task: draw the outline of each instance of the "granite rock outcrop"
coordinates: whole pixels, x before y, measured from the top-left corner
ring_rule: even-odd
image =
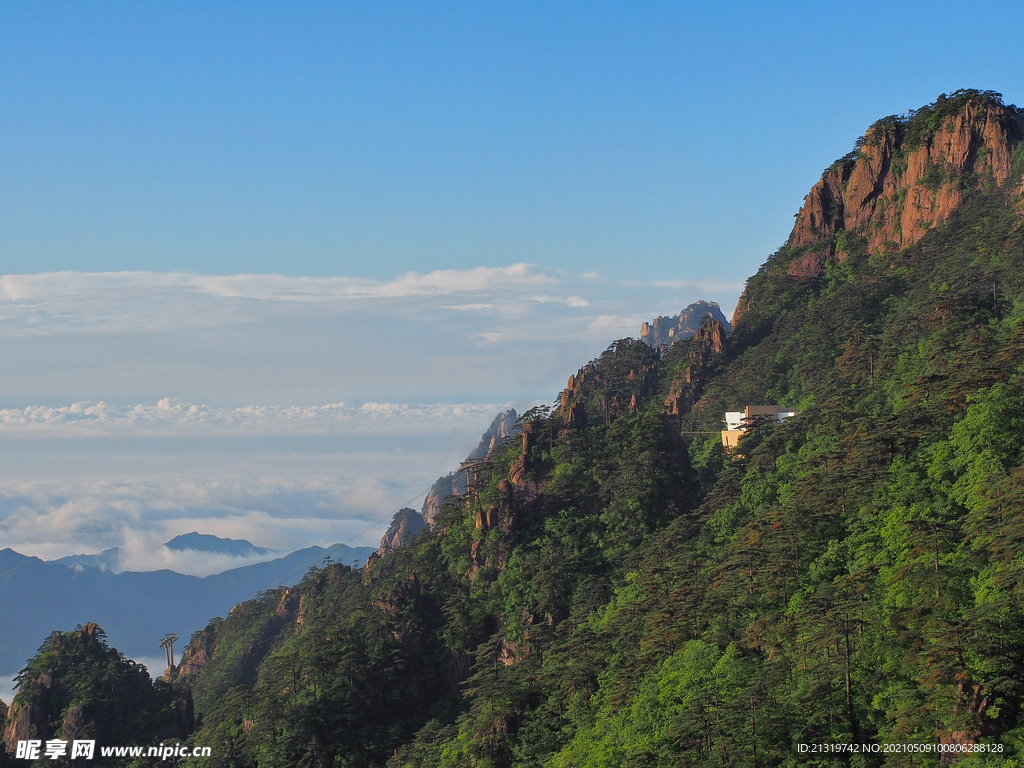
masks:
[[[905,115],[893,115],[875,122],[855,144],[854,150],[828,167],[806,196],[786,244],[764,266],[799,281],[821,278],[830,264],[843,264],[855,253],[882,256],[897,253],[918,243],[927,233],[949,219],[972,193],[1003,188],[1016,208],[1023,204],[1024,188],[1008,188],[1024,137],[1024,110],[1003,103],[1001,95],[991,91],[959,90]],[[755,298],[745,287],[731,318],[734,329],[745,315],[755,310]]]
[[[669,346],[683,339],[690,338],[696,334],[704,318],[709,316],[722,323],[726,333],[730,331],[730,324],[717,302],[700,300],[689,305],[677,315],[668,317],[659,316],[650,323],[644,321],[640,330],[640,340],[655,348],[664,345]]]
[[[517,432],[517,421],[519,417],[515,409],[509,409],[497,415],[483,435],[477,446],[467,457],[466,464],[470,465],[477,461],[485,459],[501,446],[511,441]],[[463,496],[467,491],[471,469],[461,469],[437,480],[427,494],[420,513],[427,525],[432,525],[442,503],[450,496]]]
[[[378,552],[379,556],[384,556],[390,550],[402,548],[426,527],[427,523],[421,515],[412,508],[402,508],[393,518],[390,526],[382,538]]]
[[[1014,151],[1024,136],[1024,117],[1016,108],[1004,105],[999,95],[991,92],[959,91],[905,117],[889,117],[872,124],[853,152],[830,167],[807,195],[787,244],[793,248],[826,244],[803,252],[789,266],[789,275],[799,277],[819,274],[824,261],[833,256],[842,262],[848,255],[832,237],[843,230],[866,238],[869,252],[898,251],[919,241],[930,229],[947,219],[972,189],[1003,185],[1011,175]]]

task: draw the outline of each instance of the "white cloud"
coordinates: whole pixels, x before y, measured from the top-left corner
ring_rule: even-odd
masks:
[[[1,405],[63,407],[80,400],[95,411],[102,403],[155,402],[168,395],[196,405],[239,406],[249,403],[315,404],[375,400],[430,402],[547,398],[564,377],[560,368],[574,369],[623,335],[637,336],[641,321],[678,311],[695,299],[711,299],[730,306],[742,285],[662,281],[623,283],[592,274],[574,275],[520,262],[508,266],[407,273],[386,281],[355,277],[306,277],[134,272],[90,273],[63,272],[0,276],[0,352],[6,364],[0,379]],[[71,413],[7,414],[13,421],[71,419]],[[197,421],[213,418],[200,412]]]
[[[477,311],[486,310],[494,308],[494,304],[488,303],[467,303],[469,304],[449,305],[442,305],[442,308],[446,309],[466,311]]]
[[[126,537],[134,541],[136,545],[123,548],[117,571],[146,571],[167,569],[181,573],[202,577],[232,569],[270,560],[286,555],[285,551],[269,551],[265,554],[245,557],[188,550],[171,549],[161,545],[153,545],[143,537],[136,535],[130,536],[126,530]]]
[[[542,304],[563,304],[569,307],[579,308],[589,306],[590,302],[578,295],[571,296],[567,298],[559,296],[542,294],[544,295],[536,295],[531,297],[532,301]]]
[[[473,335],[470,337],[473,342],[478,348],[483,349],[495,344],[505,338],[505,334],[499,332],[489,331],[485,331]]]
[[[246,274],[226,276],[208,276],[179,273],[167,275],[168,279],[181,285],[193,287],[215,296],[284,301],[320,301],[341,298],[390,298],[425,295],[444,295],[505,289],[513,285],[533,287],[558,282],[555,275],[534,265],[521,263],[503,267],[479,267],[467,269],[436,270],[428,273],[408,272],[386,281],[347,277],[298,277]]]
[[[738,295],[743,290],[746,280],[735,281],[705,280],[696,281],[683,279],[673,280],[625,281],[624,285],[675,289],[689,291],[694,291],[711,295],[719,295],[723,293]]]
[[[200,573],[224,565],[168,552],[161,544],[179,533],[199,530],[282,550],[336,542],[373,543],[396,509],[465,457],[496,412],[516,403],[549,402],[564,385],[565,377],[623,335],[637,336],[641,322],[676,312],[698,298],[734,304],[742,284],[669,281],[622,283],[593,272],[577,275],[519,262],[508,266],[412,272],[385,279],[133,272],[91,273],[64,272],[0,276],[0,512],[0,543],[47,558],[122,546],[132,567],[172,567]],[[347,541],[365,528],[370,530],[360,541]]]
[[[283,554],[313,544],[346,543],[355,546],[375,545],[396,510],[408,502],[418,507],[427,488],[442,472],[417,455],[349,455],[349,468],[343,476],[317,475],[297,477],[237,471],[223,465],[208,473],[178,472],[93,478],[49,479],[22,482],[7,480],[0,488],[0,540],[20,553],[50,560],[72,554],[93,554],[115,546],[123,549],[120,570],[154,570],[165,568],[195,575],[205,575],[268,558],[237,558],[169,549],[162,544],[177,535],[196,530],[228,538],[241,538]]]
[[[554,282],[558,279],[530,264],[516,264],[505,267],[480,267],[463,270],[438,270],[427,273],[409,272],[387,281],[350,277],[296,277],[273,274],[204,275],[182,272],[157,273],[140,271],[91,273],[66,271],[0,276],[0,300],[18,301],[58,297],[86,297],[104,291],[144,288],[186,289],[218,297],[284,301],[314,301],[348,297],[392,297],[427,294],[445,294],[484,290],[513,283],[535,286]]]
[[[193,531],[246,540],[281,553],[316,544],[375,545],[397,508],[410,505],[418,507],[432,482],[455,467],[468,454],[496,413],[506,410],[508,404],[469,403],[418,405],[376,402],[355,406],[209,408],[165,401],[153,405],[37,407],[4,410],[0,430],[0,542],[24,554],[51,559],[73,554],[93,554],[116,546],[123,550],[122,569],[147,570],[166,568],[200,576],[245,564],[237,559],[169,550],[162,544],[177,535]],[[521,411],[536,403],[528,402],[516,406]]]
[[[636,317],[630,317],[619,315],[599,315],[592,320],[589,325],[590,329],[596,331],[624,331],[636,327],[638,328],[640,323]]]
[[[155,404],[116,406],[101,401],[95,404],[80,402],[65,406],[34,406],[0,409],[0,434],[29,436],[170,435],[291,435],[345,433],[356,434],[408,433],[426,431],[433,434],[465,419],[485,420],[488,416],[506,408],[507,404],[469,403],[417,405],[369,402],[356,407],[348,407],[344,402],[312,406],[251,405],[235,408],[220,408],[174,401],[164,397]]]
[[[548,303],[579,310],[597,304],[620,304],[624,301],[651,307],[652,296],[627,296],[623,287],[680,293],[681,299],[712,298],[723,293],[738,295],[743,285],[738,282],[670,280],[612,283],[592,271],[576,276],[520,262],[509,266],[410,272],[385,281],[353,277],[295,277],[271,274],[203,275],[190,273],[116,272],[99,273],[63,272],[0,276],[0,338],[64,333],[103,332],[146,334],[256,323],[268,317],[281,319],[341,312],[393,313],[405,309],[415,315],[431,310],[464,311],[490,311],[513,306],[515,313],[541,312],[550,330],[552,309],[537,308]],[[571,315],[561,329],[561,334],[579,333]]]

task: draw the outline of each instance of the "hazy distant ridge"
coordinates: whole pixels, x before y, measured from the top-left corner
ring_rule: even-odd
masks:
[[[45,561],[6,549],[0,550],[0,632],[0,675],[20,670],[45,637],[56,628],[65,631],[91,620],[105,629],[113,645],[129,656],[158,656],[158,642],[163,633],[173,631],[185,639],[215,616],[223,616],[236,604],[265,589],[296,584],[311,567],[322,564],[326,558],[349,565],[363,562],[376,548],[336,544],[328,548],[309,547],[275,560],[249,565],[202,578],[166,570],[146,572],[115,572],[68,561],[92,556],[75,556],[59,561]]]

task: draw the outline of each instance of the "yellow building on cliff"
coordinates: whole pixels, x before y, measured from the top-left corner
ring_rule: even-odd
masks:
[[[771,422],[778,423],[797,414],[796,410],[790,409],[775,405],[762,405],[760,406],[746,406],[744,411],[730,412],[725,413],[726,430],[722,431],[722,444],[727,452],[732,452],[738,445],[740,438],[759,422]]]

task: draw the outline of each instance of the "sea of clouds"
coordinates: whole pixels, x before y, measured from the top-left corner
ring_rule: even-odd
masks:
[[[407,422],[394,415],[407,409],[382,409],[379,418],[364,417],[352,434],[331,423],[315,429],[339,429],[339,434],[312,434],[268,433],[266,424],[256,437],[234,435],[251,428],[232,421],[206,423],[196,435],[190,422],[158,422],[164,432],[186,433],[186,437],[158,438],[148,426],[139,438],[133,422],[118,415],[92,427],[88,436],[74,437],[79,422],[51,424],[56,436],[8,437],[0,454],[0,541],[19,552],[48,559],[120,547],[119,570],[169,569],[202,576],[317,544],[374,545],[400,506],[419,507],[432,481],[458,466],[501,405],[476,405],[471,408],[425,408],[439,413],[432,419],[415,409]],[[273,551],[268,557],[237,558],[200,552],[171,550],[162,544],[177,535],[193,531],[246,540]]]
[[[374,544],[400,505],[420,506],[422,494],[437,477],[457,467],[498,412],[554,400],[568,376],[618,338],[637,335],[642,321],[677,312],[697,298],[719,300],[728,313],[741,284],[669,282],[650,276],[627,284],[592,273],[573,275],[528,264],[400,274],[392,279],[136,272],[96,273],[62,272],[0,276],[0,525],[0,545],[47,559],[120,547],[124,569],[167,568],[202,575],[242,563],[235,558],[169,551],[162,543],[189,530],[248,540],[279,553],[315,544]]]
[[[340,433],[374,435],[411,433],[449,428],[453,422],[489,419],[502,404],[463,403],[453,404],[438,403],[425,405],[368,402],[354,407],[343,402],[308,406],[252,405],[233,408],[222,408],[173,401],[165,397],[154,404],[114,405],[101,401],[97,403],[79,402],[64,406],[34,406],[0,409],[0,435],[44,436],[153,435],[306,435]]]

